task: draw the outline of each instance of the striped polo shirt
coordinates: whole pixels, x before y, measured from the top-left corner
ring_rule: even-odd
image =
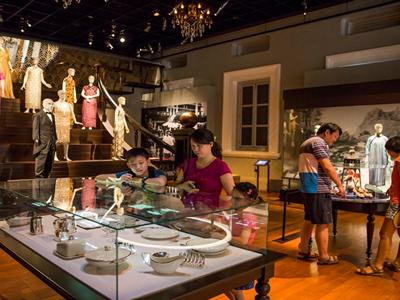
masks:
[[[300,146],[299,159],[300,190],[301,192],[306,193],[330,193],[331,185],[331,181],[330,177],[326,174],[322,167],[317,160],[324,158],[330,158],[330,153],[328,144],[319,136],[315,136],[308,139]]]

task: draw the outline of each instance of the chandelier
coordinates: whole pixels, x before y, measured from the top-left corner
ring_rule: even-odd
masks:
[[[190,40],[192,43],[194,39],[198,37],[202,37],[206,27],[211,28],[212,23],[211,13],[209,8],[203,9],[200,2],[197,3],[193,2],[191,4],[185,5],[184,2],[180,2],[178,5],[173,8],[172,15],[172,25],[174,29],[177,26],[179,26],[181,30],[181,34],[185,41]]]
[[[65,9],[69,8],[67,7],[70,6],[72,4],[73,0],[62,0],[64,10]],[[81,0],[75,0],[77,4],[78,3],[79,4]],[[55,0],[57,3],[61,0]]]

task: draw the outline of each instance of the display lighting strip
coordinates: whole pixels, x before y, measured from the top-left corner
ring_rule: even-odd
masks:
[[[207,244],[200,245],[186,246],[177,246],[167,245],[151,244],[139,242],[134,241],[123,238],[118,237],[118,242],[126,243],[135,246],[143,247],[160,249],[161,246],[163,249],[184,250],[189,250],[193,249],[195,250],[199,249],[203,249],[215,247],[228,243],[232,238],[231,232],[227,226],[223,224],[218,222],[212,223],[217,227],[221,229],[225,232],[226,236],[221,240]],[[211,220],[195,217],[187,217],[190,219],[208,223],[211,224],[212,222]]]

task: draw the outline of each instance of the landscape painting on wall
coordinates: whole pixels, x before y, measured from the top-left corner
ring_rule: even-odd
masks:
[[[332,155],[332,159],[335,166],[342,166],[344,157],[348,154],[350,149],[354,148],[362,163],[365,159],[365,148],[368,137],[374,134],[374,124],[379,123],[383,124],[383,135],[389,138],[396,135],[400,135],[400,105],[396,104],[386,104],[382,105],[347,106],[337,107],[299,109],[288,109],[284,111],[284,122],[283,127],[284,139],[283,143],[284,163],[284,173],[288,172],[293,173],[297,173],[298,154],[299,148],[302,142],[315,134],[321,124],[328,122],[332,122],[337,124],[343,129],[343,133],[339,140],[330,148]]]

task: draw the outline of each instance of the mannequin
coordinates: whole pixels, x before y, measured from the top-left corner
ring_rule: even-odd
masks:
[[[124,136],[125,132],[129,134],[129,128],[128,128],[123,107],[121,106],[124,106],[126,102],[126,98],[124,97],[119,97],[118,100],[118,105],[115,111],[114,126],[113,133],[114,131],[113,148],[112,155],[114,160],[117,160],[122,159],[123,155],[123,150]]]
[[[74,213],[76,210],[74,203],[75,196],[78,191],[83,188],[74,188],[74,184],[72,178],[57,178],[55,182],[54,193],[53,198],[52,205],[64,211],[69,211]]]
[[[385,185],[385,170],[388,163],[388,157],[387,153],[385,149],[385,144],[388,138],[382,134],[383,129],[383,125],[379,123],[374,125],[375,134],[369,137],[367,141],[365,151],[369,169],[369,184],[379,186]]]
[[[88,77],[89,84],[84,86],[81,93],[82,97],[84,98],[82,106],[82,119],[83,125],[82,130],[86,129],[87,126],[89,130],[96,127],[97,104],[97,100],[100,94],[99,88],[94,85],[95,76],[91,75]]]
[[[57,142],[63,144],[64,152],[64,158],[68,161],[70,161],[68,155],[70,139],[71,119],[76,124],[83,124],[76,121],[76,118],[71,105],[65,101],[65,95],[64,91],[60,90],[59,89],[58,94],[59,99],[54,103],[54,107],[55,123],[57,135]],[[55,155],[55,160],[58,161],[57,155]]]
[[[294,147],[295,145],[295,141],[294,143],[295,137],[295,136],[298,124],[297,121],[298,116],[295,113],[294,109],[290,109],[289,112],[289,119],[288,132],[291,142],[291,146]]]
[[[44,109],[33,115],[32,138],[34,140],[33,155],[35,158],[35,176],[39,178],[46,178],[49,176],[52,169],[54,157],[56,140],[57,140],[53,111],[54,105],[53,101],[50,99],[44,99],[42,103]]]
[[[13,99],[15,98],[13,92],[13,86],[12,81],[11,74],[13,70],[9,57],[9,55],[8,51],[5,47],[4,42],[5,44],[4,38],[0,37],[0,69],[3,74],[4,80],[1,97]]]
[[[34,114],[36,109],[40,109],[41,99],[41,86],[43,83],[46,87],[51,88],[52,86],[45,81],[43,75],[43,70],[38,66],[39,62],[39,58],[36,57],[32,59],[33,66],[28,67],[25,74],[21,90],[25,89],[25,106],[26,108],[25,113],[29,113],[31,108]]]
[[[0,70],[0,100],[1,98],[3,93],[4,87],[4,82],[5,80],[4,75]]]
[[[77,102],[76,92],[75,85],[75,81],[73,77],[75,76],[75,69],[69,67],[68,71],[68,75],[63,81],[62,85],[62,89],[65,93],[65,102],[69,103],[71,106],[73,111],[73,104]]]

